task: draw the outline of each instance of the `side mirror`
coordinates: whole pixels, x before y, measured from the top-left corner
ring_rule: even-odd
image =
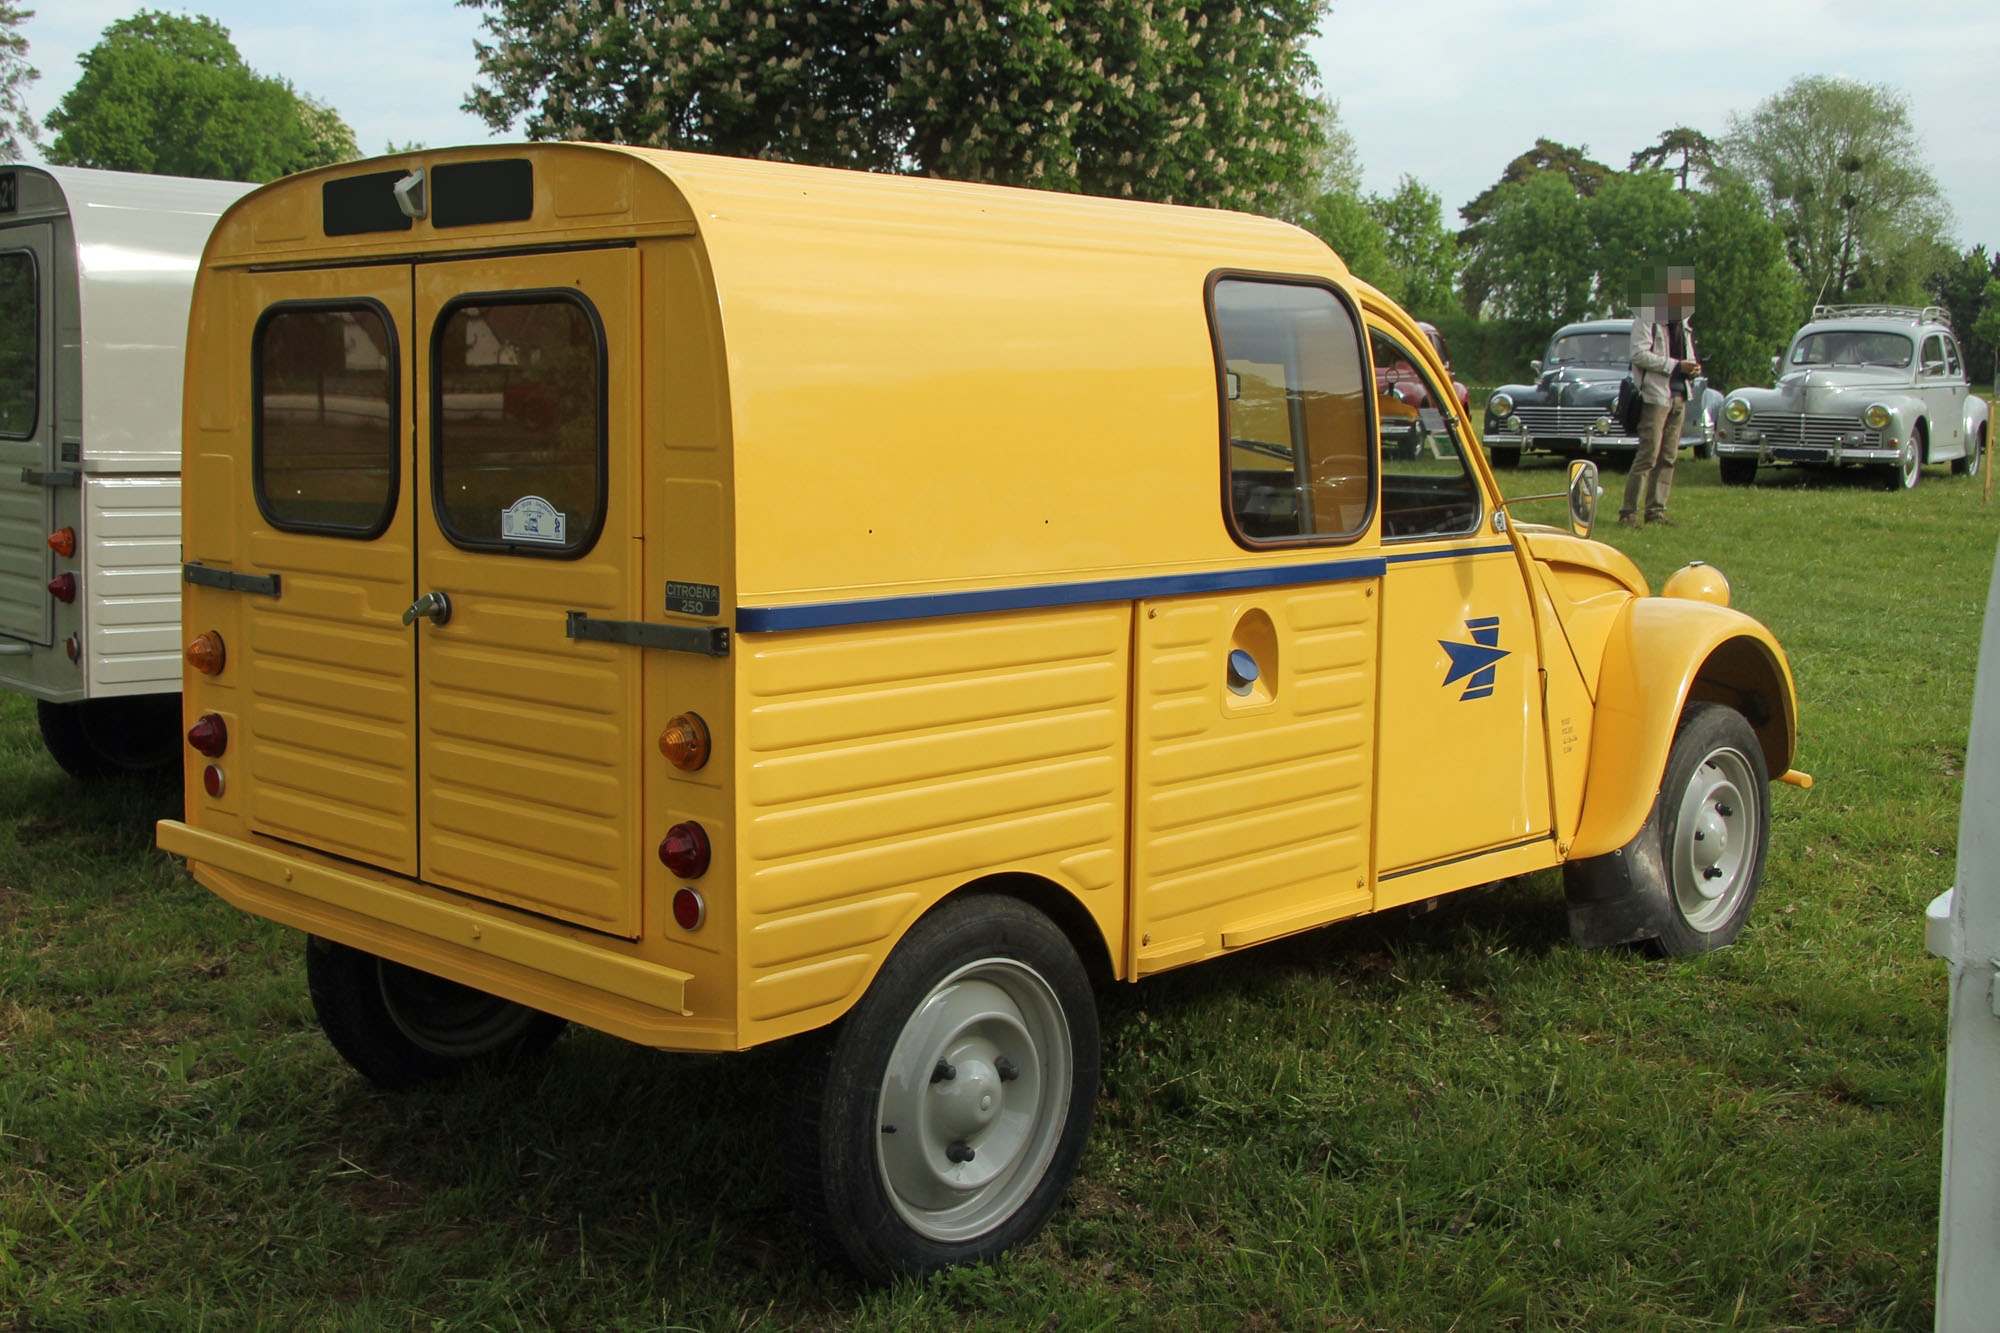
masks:
[[[1538,358],[1530,361],[1531,371],[1539,376],[1543,368],[1544,362]]]
[[[1770,362],[1772,375],[1774,379],[1779,376],[1782,358],[1778,356],[1773,356]]]
[[[1598,468],[1594,461],[1579,459],[1571,462],[1569,470],[1568,510],[1571,530],[1576,536],[1588,538],[1594,525],[1598,502],[1603,493],[1598,480]]]

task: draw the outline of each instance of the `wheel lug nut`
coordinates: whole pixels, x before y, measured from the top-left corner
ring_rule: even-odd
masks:
[[[1698,831],[1694,835],[1694,839],[1697,841],[1705,841],[1705,833]]]
[[[1734,812],[1733,808],[1725,803],[1718,803],[1716,807],[1716,811],[1721,817],[1728,818],[1733,816]]]
[[[952,1162],[958,1164],[968,1163],[974,1160],[976,1154],[974,1149],[962,1140],[957,1140],[946,1147],[946,1156]]]
[[[1003,1055],[997,1058],[995,1062],[995,1070],[1001,1082],[1011,1082],[1019,1077],[1019,1069],[1009,1058]]]
[[[1710,880],[1723,877],[1724,872],[1718,867],[1711,866],[1704,871],[1704,877]]]
[[[930,1081],[934,1084],[939,1082],[955,1080],[956,1075],[956,1069],[950,1062],[941,1059],[936,1064],[932,1072]]]

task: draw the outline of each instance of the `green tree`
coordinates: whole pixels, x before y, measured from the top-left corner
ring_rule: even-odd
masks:
[[[34,11],[22,9],[6,0],[0,0],[0,161],[15,161],[26,157],[28,150],[39,148],[39,127],[26,102],[27,87],[39,78],[39,72],[27,62],[28,42],[19,30],[23,23],[34,16]]]
[[[1203,0],[1165,5],[1153,0],[1109,0],[1090,6],[1035,0],[883,0],[711,3],[707,0],[458,0],[482,11],[489,40],[475,43],[481,76],[464,105],[498,130],[522,121],[529,137],[591,139],[1276,212],[1311,174],[1321,137],[1316,68],[1303,47],[1325,9],[1325,0]]]
[[[1389,235],[1359,193],[1327,192],[1312,202],[1299,223],[1324,241],[1339,254],[1353,274],[1381,290],[1393,299],[1401,301],[1406,293],[1403,277],[1389,255]]]
[[[1781,226],[1789,258],[1815,301],[1912,299],[1937,263],[1939,238],[1948,227],[1948,211],[1934,179],[1924,165],[1903,95],[1884,86],[1825,76],[1802,76],[1762,103],[1747,117],[1731,116],[1724,161],[1748,180]]]
[[[1796,275],[1787,259],[1783,235],[1748,184],[1738,178],[1720,173],[1711,179],[1711,189],[1691,196],[1694,213],[1693,261],[1697,278],[1699,347],[1710,383],[1722,390],[1769,382],[1769,357],[1780,353],[1802,317],[1803,295]]]
[[[1676,178],[1679,190],[1684,194],[1690,192],[1690,175],[1699,170],[1705,178],[1717,165],[1718,145],[1700,131],[1684,126],[1678,126],[1663,133],[1655,143],[1632,154],[1628,167],[1629,172],[1669,170]],[[1678,156],[1678,166],[1672,161]]]
[[[1498,189],[1484,218],[1481,263],[1491,303],[1502,318],[1558,324],[1582,318],[1592,305],[1597,275],[1588,203],[1560,172],[1542,172]]]
[[[1282,192],[1270,211],[1277,216],[1304,226],[1322,195],[1343,194],[1359,197],[1362,187],[1362,168],[1356,141],[1340,120],[1339,103],[1333,100],[1320,100],[1316,111],[1317,131],[1314,143],[1306,157],[1302,175]]]
[[[1578,197],[1589,198],[1613,173],[1611,168],[1588,157],[1588,146],[1572,146],[1540,137],[1532,147],[1509,162],[1498,180],[1461,208],[1460,213],[1467,225],[1456,237],[1463,262],[1460,293],[1467,313],[1479,315],[1496,286],[1496,265],[1517,269],[1519,265],[1512,260],[1500,261],[1494,250],[1487,221],[1511,189],[1545,176],[1557,177]]]
[[[1649,302],[1647,292],[1657,271],[1670,264],[1690,262],[1697,214],[1689,196],[1678,193],[1667,173],[1650,170],[1611,175],[1584,205],[1594,246],[1597,271],[1593,310],[1608,313]]]
[[[329,107],[296,93],[287,81],[258,74],[244,63],[223,26],[207,17],[141,11],[106,28],[98,44],[78,59],[84,73],[46,120],[55,135],[48,159],[59,164],[209,178],[259,181],[358,156],[352,132]]]
[[[1982,316],[1990,303],[1989,287],[2000,275],[2000,256],[1989,257],[1984,245],[1975,245],[1939,268],[1931,283],[1931,298],[1949,312],[1967,361],[1977,379],[1986,377],[1993,369],[1996,343],[1982,332]]]
[[[1373,196],[1368,202],[1369,212],[1385,232],[1385,257],[1401,276],[1403,288],[1402,301],[1417,317],[1435,319],[1452,304],[1458,261],[1458,245],[1454,235],[1444,222],[1441,197],[1407,173],[1400,178],[1396,190],[1387,196]]]
[[[2000,277],[1986,284],[1981,312],[1969,331],[1988,348],[2000,348]],[[1968,360],[1968,369],[1975,382],[1982,382],[1990,374],[1996,387],[2000,389],[2000,367],[1990,358],[1984,363]]]

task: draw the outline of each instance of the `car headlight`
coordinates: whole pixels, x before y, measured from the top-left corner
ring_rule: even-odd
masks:
[[[1863,421],[1870,429],[1879,430],[1886,428],[1891,420],[1891,414],[1888,408],[1884,405],[1878,403],[1868,406],[1863,415]]]
[[[1751,414],[1750,407],[1746,401],[1739,399],[1732,399],[1725,406],[1723,412],[1724,418],[1733,424],[1741,424],[1748,420]]]
[[[1494,417],[1501,418],[1507,417],[1512,413],[1514,405],[1511,396],[1505,393],[1495,393],[1489,399],[1487,406],[1489,411]]]

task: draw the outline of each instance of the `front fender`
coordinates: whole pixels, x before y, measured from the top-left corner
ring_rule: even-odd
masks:
[[[1599,680],[1583,809],[1566,855],[1571,860],[1608,853],[1626,845],[1638,832],[1652,808],[1681,712],[1690,700],[1714,701],[1738,709],[1753,726],[1773,777],[1790,769],[1797,741],[1797,703],[1788,661],[1776,638],[1760,622],[1731,608],[1677,598],[1643,597],[1629,603],[1606,641]]]

